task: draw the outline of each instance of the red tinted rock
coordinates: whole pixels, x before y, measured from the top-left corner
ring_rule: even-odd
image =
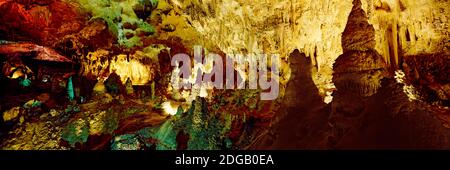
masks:
[[[66,57],[59,54],[59,53],[52,49],[47,47],[41,46],[32,43],[28,43],[24,42],[26,43],[12,43],[0,45],[0,54],[15,54],[17,53],[28,54],[36,52],[37,54],[36,56],[30,55],[32,56],[37,60],[47,61],[60,62],[72,62],[72,60]]]
[[[8,40],[17,41],[31,41],[46,45],[51,45],[53,41],[62,37],[65,35],[79,31],[84,22],[85,18],[74,9],[77,9],[75,5],[60,1],[44,0],[46,1],[18,1],[0,0],[0,22],[2,23],[0,26],[0,35]]]

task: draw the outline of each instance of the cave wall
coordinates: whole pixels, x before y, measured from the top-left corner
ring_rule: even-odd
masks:
[[[341,37],[347,23],[352,7],[352,0],[335,0],[325,1],[303,0],[290,1],[286,0],[276,1],[259,0],[255,1],[235,0],[168,0],[150,1],[141,11],[135,0],[126,3],[121,1],[114,2],[109,5],[102,1],[94,1],[88,4],[84,0],[42,1],[17,2],[10,0],[0,0],[2,15],[7,16],[17,16],[1,18],[0,22],[7,23],[11,20],[17,20],[16,24],[7,24],[0,26],[0,33],[10,40],[30,40],[43,45],[59,47],[60,39],[64,40],[78,31],[87,23],[87,16],[104,20],[112,35],[113,40],[127,47],[146,46],[147,36],[154,34],[161,39],[172,39],[178,37],[178,41],[189,48],[194,45],[198,45],[228,54],[235,53],[252,54],[263,53],[272,53],[279,54],[286,61],[292,51],[298,49],[308,57],[313,65],[312,70],[313,79],[321,95],[325,96],[335,89],[332,79],[333,72],[332,67],[336,59],[343,53]],[[442,0],[362,0],[362,9],[366,12],[369,24],[373,26],[375,33],[375,49],[384,59],[387,64],[394,69],[400,68],[404,57],[426,53],[448,52],[449,44],[448,17],[450,13],[448,1]],[[283,63],[284,71],[289,75],[290,70],[286,63]],[[105,49],[111,46],[105,45]]]
[[[204,37],[214,42],[224,53],[277,53],[286,58],[294,49],[298,49],[309,57],[313,65],[313,79],[322,95],[335,88],[332,82],[332,66],[337,57],[343,53],[341,35],[346,25],[352,6],[352,0],[313,1],[309,0],[287,1],[288,0],[274,2],[263,0],[255,1],[233,0],[189,0],[185,1],[173,0],[173,4],[182,9],[194,28]],[[448,28],[449,5],[447,1],[411,0],[362,0],[362,8],[367,13],[369,23],[373,26],[375,33],[375,49],[391,67],[398,68],[404,55],[410,55],[448,51],[449,45],[446,41],[449,37]]]

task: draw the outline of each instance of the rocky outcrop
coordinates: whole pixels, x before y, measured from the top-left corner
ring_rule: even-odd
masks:
[[[296,68],[292,72],[291,81],[287,84],[286,93],[283,102],[277,114],[272,119],[270,128],[261,138],[257,139],[251,147],[253,149],[297,149],[301,148],[318,149],[323,149],[327,147],[328,125],[328,118],[330,111],[330,105],[324,104],[318,90],[313,81],[311,75],[311,67],[313,67],[310,60],[297,50],[296,50],[289,56],[290,60],[290,66]]]
[[[53,42],[68,34],[74,33],[80,30],[84,26],[85,17],[79,12],[74,4],[64,1],[44,0],[46,1],[34,0],[26,1],[4,0],[0,0],[0,24],[0,36],[12,41],[31,41],[42,45],[51,46]]]
[[[354,5],[350,14],[350,16],[347,21],[347,24],[342,35],[342,47],[344,53],[352,50],[359,51],[364,51],[375,48],[375,30],[372,25],[368,23],[368,18],[365,11],[361,7],[361,1],[354,1],[353,4]]]
[[[395,69],[400,67],[404,57],[411,55],[416,55],[424,53],[438,53],[448,51],[450,45],[447,41],[449,38],[449,17],[450,11],[448,2],[439,0],[434,1],[424,0],[370,0],[368,1],[362,1],[362,8],[368,13],[369,23],[373,25],[375,29],[375,38],[376,44],[375,49],[384,59],[389,66]]]
[[[447,73],[450,71],[450,54],[440,53],[434,54],[425,54],[409,56],[406,57],[402,65],[402,70],[404,70],[406,77],[407,84],[414,86],[419,93],[421,99],[426,102],[448,107],[450,104],[450,78]]]
[[[359,0],[354,1],[355,6],[349,17],[348,27],[345,30],[354,29],[360,29],[343,34],[343,49],[349,49],[336,60],[334,67],[334,73],[333,80],[337,88],[332,104],[332,110],[329,119],[329,123],[331,127],[330,136],[328,140],[328,147],[334,148],[449,148],[450,131],[443,126],[441,120],[437,119],[436,115],[442,111],[428,109],[427,104],[417,101],[410,100],[404,91],[404,85],[397,82],[387,74],[392,65],[387,66],[382,56],[374,48],[373,44],[368,43],[367,40],[373,41],[375,33],[367,20],[364,21],[363,15],[357,15],[364,12],[360,7]],[[353,41],[352,36],[364,42],[363,45]],[[359,18],[359,23],[357,27],[354,21]],[[362,47],[357,50],[353,47]],[[434,68],[443,68],[438,65]]]
[[[338,93],[343,92],[348,92],[356,94],[360,96],[370,96],[376,93],[378,88],[381,87],[381,79],[386,76],[386,71],[384,62],[381,57],[376,51],[372,50],[366,51],[350,51],[345,53],[339,57],[334,65],[335,66],[335,70],[333,78],[333,82],[335,83]]]
[[[423,53],[432,53],[437,51],[448,50],[449,46],[447,39],[449,39],[448,28],[449,4],[444,1],[414,0],[360,0],[360,9],[353,15],[361,15],[361,17],[347,18],[353,7],[351,0],[337,1],[312,1],[308,0],[290,1],[268,1],[218,0],[191,0],[173,5],[182,9],[194,28],[204,37],[215,42],[220,49],[226,53],[242,52],[247,53],[277,53],[284,57],[289,57],[290,52],[297,49],[306,54],[314,65],[312,75],[315,83],[322,95],[334,88],[332,82],[333,64],[340,54],[348,50],[365,50],[369,48],[374,49],[390,67],[397,68],[401,64],[403,54],[412,55]],[[340,34],[352,34],[351,38],[342,40]],[[341,43],[353,43],[352,47]],[[371,33],[370,37],[361,34]],[[348,22],[355,23],[346,26]]]
[[[353,2],[354,6],[348,18],[347,26],[342,36],[342,46],[344,50],[344,54],[340,55],[334,64],[334,72],[333,81],[337,88],[338,92],[349,92],[365,97],[373,95],[381,85],[381,80],[385,74],[386,67],[382,58],[374,49],[375,43],[374,39],[375,35],[373,26],[368,23],[368,19],[363,9],[362,10],[360,0],[356,0]]]

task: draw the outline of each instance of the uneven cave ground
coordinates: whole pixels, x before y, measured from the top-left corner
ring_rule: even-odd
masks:
[[[98,2],[81,7],[89,10],[80,13],[74,9],[82,8],[66,1],[0,1],[1,22],[6,24],[0,25],[0,60],[2,71],[0,78],[0,148],[4,150],[154,150],[281,149],[450,149],[450,118],[448,106],[449,88],[448,84],[449,58],[448,52],[440,52],[410,56],[401,54],[398,68],[380,64],[381,58],[373,49],[374,33],[373,26],[369,24],[359,1],[355,1],[342,37],[344,53],[338,59],[334,69],[336,73],[334,81],[338,88],[333,94],[333,102],[326,104],[312,78],[312,70],[317,69],[306,54],[297,49],[290,52],[288,61],[291,76],[285,88],[284,96],[274,101],[258,101],[260,90],[216,90],[209,99],[198,97],[187,105],[167,89],[171,72],[170,57],[178,53],[191,53],[192,42],[182,39],[196,35],[184,29],[171,6],[160,5],[165,1],[152,1],[132,6],[117,0],[113,4],[129,8],[118,12]],[[149,70],[144,76],[152,81],[139,84],[142,79],[134,77],[120,64],[133,62],[140,64],[128,66]],[[387,72],[379,82],[367,82],[366,77],[372,78],[380,69]],[[404,79],[400,83],[394,69],[402,70]],[[213,46],[208,50],[224,55],[220,48]],[[174,115],[165,114],[166,107],[173,107]],[[361,69],[361,65],[374,67]],[[167,106],[168,101],[177,107]],[[170,16],[175,24],[167,21]],[[389,48],[394,49],[391,39]],[[410,95],[415,95],[416,99],[412,100]],[[374,60],[367,60],[361,55]]]

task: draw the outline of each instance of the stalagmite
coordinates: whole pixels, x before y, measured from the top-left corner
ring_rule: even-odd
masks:
[[[202,36],[217,43],[218,47],[226,53],[236,53],[240,52],[253,53],[259,52],[268,53],[277,53],[286,58],[290,52],[297,49],[306,54],[316,68],[312,78],[323,94],[330,86],[332,77],[332,66],[338,56],[343,53],[341,42],[341,34],[344,30],[347,18],[352,8],[352,0],[336,1],[338,0],[324,1],[303,0],[295,1],[289,1],[285,0],[274,2],[263,0],[256,1],[232,0],[203,0],[200,8],[206,12],[189,13],[187,17],[194,27]],[[373,26],[374,38],[372,43],[372,38],[362,39],[360,44],[355,46],[364,47],[364,44],[374,45],[373,47],[384,59],[389,65],[393,64],[397,67],[401,60],[402,53],[409,54],[416,54],[424,52],[429,52],[443,47],[438,44],[449,37],[448,28],[449,10],[442,10],[448,8],[449,4],[444,2],[434,2],[426,0],[366,0],[361,0],[361,7],[367,15],[368,23]],[[432,17],[439,22],[423,22]],[[206,13],[210,10],[215,11],[214,15]],[[391,33],[388,33],[388,27],[391,27]],[[201,3],[195,1],[194,6]],[[371,43],[364,43],[366,40]]]
[[[333,80],[339,92],[343,93],[348,92],[365,97],[371,96],[376,93],[378,88],[380,85],[386,65],[385,65],[382,57],[373,49],[375,46],[375,34],[373,26],[368,23],[368,19],[365,12],[361,8],[360,0],[355,0],[353,3],[354,5],[345,29],[342,36],[342,43],[344,51],[344,54],[340,55],[334,64],[334,73]],[[388,32],[387,30],[388,36],[392,36],[394,34]],[[392,38],[390,38],[388,43],[391,43]],[[387,48],[392,47],[390,44]],[[356,39],[360,41],[355,41]]]

